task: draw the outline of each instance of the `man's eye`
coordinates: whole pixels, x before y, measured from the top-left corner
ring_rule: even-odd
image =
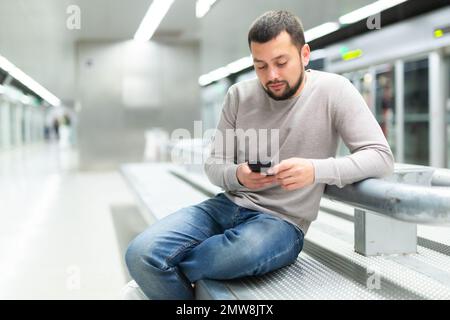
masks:
[[[283,62],[285,63],[278,63],[278,66],[282,67],[282,66],[286,65],[287,62]]]
[[[262,66],[260,67],[256,67],[260,70],[262,70],[266,68],[266,66]]]

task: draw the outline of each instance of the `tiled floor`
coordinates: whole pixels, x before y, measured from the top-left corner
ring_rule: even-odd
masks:
[[[118,242],[121,238],[116,232],[111,207],[133,207],[134,199],[118,172],[80,172],[76,170],[77,162],[76,152],[71,150],[60,150],[57,145],[37,145],[0,152],[0,299],[120,299],[120,291],[127,279],[122,263],[123,245]]]

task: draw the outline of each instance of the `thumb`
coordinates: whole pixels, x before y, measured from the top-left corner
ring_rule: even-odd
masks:
[[[267,170],[267,173],[271,175],[275,175],[279,172],[284,170],[284,167],[283,162],[280,163]]]
[[[239,166],[241,169],[243,173],[247,174],[252,172],[246,161],[245,163],[241,163]]]
[[[293,166],[294,162],[292,160],[294,159],[287,159],[282,161],[277,165],[268,170],[268,174],[275,174],[275,175],[281,172],[289,169]]]

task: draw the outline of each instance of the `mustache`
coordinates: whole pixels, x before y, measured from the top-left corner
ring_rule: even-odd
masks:
[[[283,83],[288,84],[286,80],[285,82],[284,80],[282,81],[268,81],[270,82],[266,83],[266,86],[275,85]]]

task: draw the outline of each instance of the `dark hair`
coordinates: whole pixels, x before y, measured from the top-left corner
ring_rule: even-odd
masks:
[[[250,48],[251,42],[264,43],[276,38],[281,32],[286,31],[291,36],[291,40],[293,44],[300,48],[305,44],[305,38],[302,23],[298,17],[287,11],[268,11],[254,21],[248,33],[248,44]]]

